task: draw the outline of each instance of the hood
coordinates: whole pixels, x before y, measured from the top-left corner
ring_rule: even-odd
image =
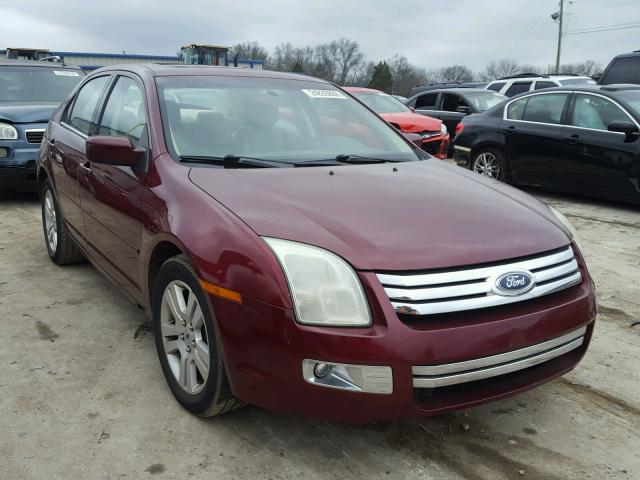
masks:
[[[6,103],[0,103],[0,120],[5,120],[14,123],[44,123],[48,122],[52,115],[59,105],[58,103],[16,103],[8,102]]]
[[[192,182],[227,207],[259,235],[287,239],[319,246],[340,255],[360,270],[418,270],[484,263],[531,255],[568,245],[570,240],[548,209],[531,197],[498,182],[485,180],[480,175],[433,160],[394,164],[354,165],[327,167],[255,169],[228,169],[194,168],[189,173]]]
[[[410,112],[400,112],[396,113],[391,113],[379,114],[386,121],[390,123],[397,124],[404,133],[419,133],[425,131],[440,131],[442,122],[441,120],[426,116]]]

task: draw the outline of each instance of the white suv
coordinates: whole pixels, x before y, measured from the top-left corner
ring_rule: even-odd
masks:
[[[595,85],[596,83],[593,79],[587,76],[567,75],[556,75],[552,74],[546,75],[525,73],[503,78],[490,82],[484,89],[496,91],[510,97],[529,91],[562,86]]]

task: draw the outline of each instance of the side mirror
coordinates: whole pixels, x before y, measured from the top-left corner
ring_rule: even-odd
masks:
[[[133,167],[144,152],[144,149],[134,147],[128,137],[120,136],[121,137],[103,136],[94,136],[87,139],[86,148],[86,154],[89,161],[93,163],[112,165]]]
[[[467,106],[460,106],[456,108],[456,112],[465,114],[466,115],[470,114],[471,112],[471,108]]]
[[[411,112],[415,113],[416,112],[416,108],[414,107],[410,107],[408,108],[412,111]]]
[[[404,133],[404,136],[410,141],[419,147],[422,147],[423,142],[423,138],[420,134],[414,133]]]
[[[626,121],[614,121],[609,124],[607,128],[609,131],[623,133],[628,137],[637,137],[640,133],[638,127],[634,123]]]

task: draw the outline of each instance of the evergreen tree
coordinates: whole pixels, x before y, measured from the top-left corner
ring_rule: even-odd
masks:
[[[388,65],[384,60],[375,65],[371,79],[367,87],[380,90],[387,93],[392,93],[393,80],[392,76],[391,71]]]

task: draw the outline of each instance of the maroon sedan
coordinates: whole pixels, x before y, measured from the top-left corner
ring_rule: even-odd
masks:
[[[203,417],[222,413],[248,402],[270,409],[332,418],[354,423],[442,413],[518,393],[570,371],[579,362],[591,338],[596,307],[594,288],[570,225],[562,215],[521,192],[477,174],[433,160],[376,115],[332,84],[304,76],[242,69],[169,65],[130,65],[97,70],[82,83],[52,117],[37,163],[47,251],[57,265],[89,260],[151,317],[161,366],[171,391],[186,409]]]

